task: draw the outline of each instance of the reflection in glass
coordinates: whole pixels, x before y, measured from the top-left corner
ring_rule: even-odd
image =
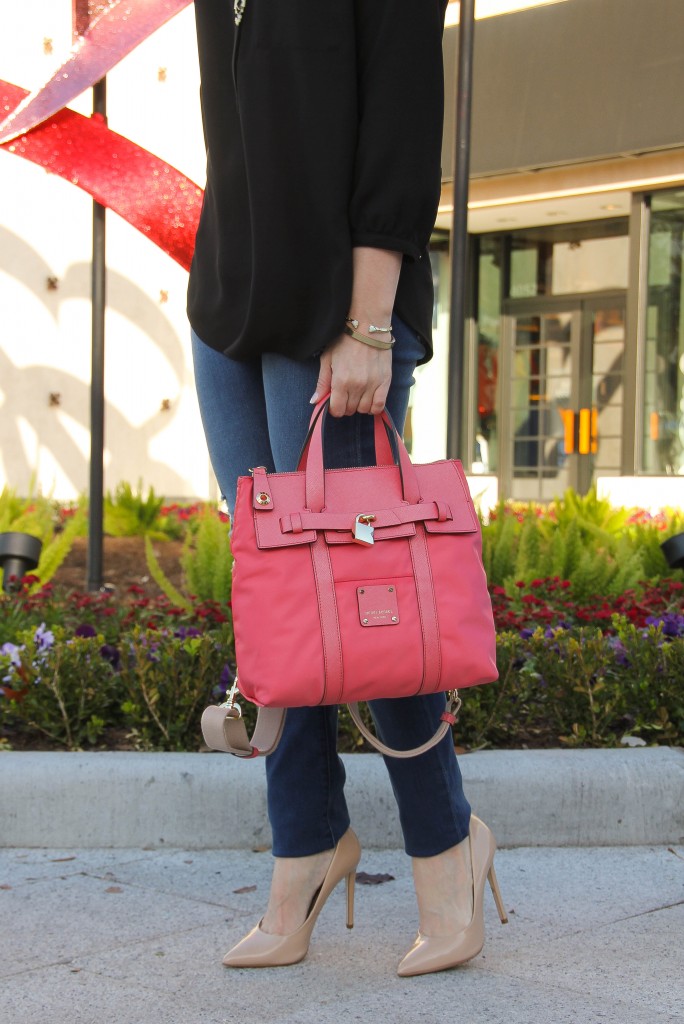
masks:
[[[522,499],[548,500],[568,487],[568,462],[565,446],[565,416],[571,405],[572,371],[572,352],[571,348],[572,314],[568,313],[520,316],[515,320],[511,388],[511,403],[513,446],[513,496]]]
[[[475,409],[475,450],[473,454],[472,473],[488,473],[497,472],[499,463],[498,404],[499,355],[500,347],[503,245],[501,238],[482,237],[479,241],[478,265],[477,312],[478,333],[477,338],[476,396]]]
[[[629,240],[627,218],[611,221],[529,228],[507,235],[510,252],[510,279],[509,298],[526,298],[544,295],[578,294],[626,288],[628,279]]]
[[[621,445],[623,426],[623,381],[624,365],[623,360],[625,336],[624,310],[621,306],[616,308],[604,308],[594,311],[591,324],[592,342],[592,390],[591,403],[595,419],[595,446],[592,469],[595,475],[619,476],[621,469]]]
[[[644,393],[643,470],[656,474],[683,475],[684,471],[684,283],[682,272],[684,228],[684,190],[653,194],[651,209]]]

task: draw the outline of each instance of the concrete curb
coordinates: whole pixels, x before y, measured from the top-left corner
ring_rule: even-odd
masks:
[[[83,753],[7,752],[0,754],[0,846],[68,848],[249,848],[270,843],[263,764],[216,754],[168,754],[117,752]],[[684,750],[663,747],[620,750],[584,750],[486,751],[459,757],[466,792],[476,812],[493,827],[500,846],[587,846],[670,844],[684,841]],[[366,848],[389,848],[402,846],[396,807],[383,761],[375,754],[344,755],[348,781],[346,790],[353,824]]]

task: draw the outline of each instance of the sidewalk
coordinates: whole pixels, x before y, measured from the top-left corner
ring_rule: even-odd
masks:
[[[4,1024],[181,1024],[339,1024],[370,1021],[375,1024],[639,1024],[673,1024],[683,1019],[682,942],[684,935],[684,847],[633,847],[504,849],[496,855],[497,872],[511,923],[501,927],[489,892],[486,898],[487,942],[482,955],[456,970],[414,979],[399,979],[394,969],[417,929],[409,860],[396,849],[364,851],[360,870],[395,875],[395,881],[357,888],[356,927],[349,933],[344,926],[344,889],[339,886],[320,916],[307,960],[294,967],[256,971],[227,970],[220,965],[222,954],[255,923],[266,902],[271,866],[270,854],[231,850],[0,850],[0,911],[3,935],[0,968],[0,1021]]]

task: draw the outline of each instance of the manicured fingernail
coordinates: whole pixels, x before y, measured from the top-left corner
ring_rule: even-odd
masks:
[[[310,399],[310,404],[314,404],[318,401],[319,397],[317,392],[315,392]]]

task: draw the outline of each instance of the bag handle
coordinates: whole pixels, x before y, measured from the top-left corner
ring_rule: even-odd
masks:
[[[309,511],[320,512],[325,506],[324,466],[323,457],[323,426],[329,409],[330,395],[321,400],[315,411],[315,417],[303,453],[306,482],[306,506]],[[398,454],[398,463],[401,479],[403,499],[410,504],[420,503],[420,498],[417,477],[405,447],[388,411],[384,409],[381,413],[375,415],[376,426],[375,435],[377,440],[379,426],[386,430],[393,440]]]
[[[388,429],[380,417],[374,417],[374,436],[376,465],[397,464],[397,459],[391,444]],[[309,428],[297,461],[297,470],[301,471],[306,467],[310,443],[314,426],[330,396],[329,391],[315,406],[311,416]]]
[[[207,707],[202,715],[201,726],[205,742],[210,748],[248,759],[269,754],[275,750],[282,734],[287,709],[259,707],[253,736],[249,738],[240,707],[236,704],[232,692],[224,704]],[[351,717],[364,738],[383,755],[403,759],[419,756],[431,749],[443,739],[455,723],[462,701],[455,690],[448,693],[446,707],[440,718],[440,724],[432,737],[423,744],[408,750],[396,750],[384,744],[367,729],[361,718],[358,702],[348,704]]]

